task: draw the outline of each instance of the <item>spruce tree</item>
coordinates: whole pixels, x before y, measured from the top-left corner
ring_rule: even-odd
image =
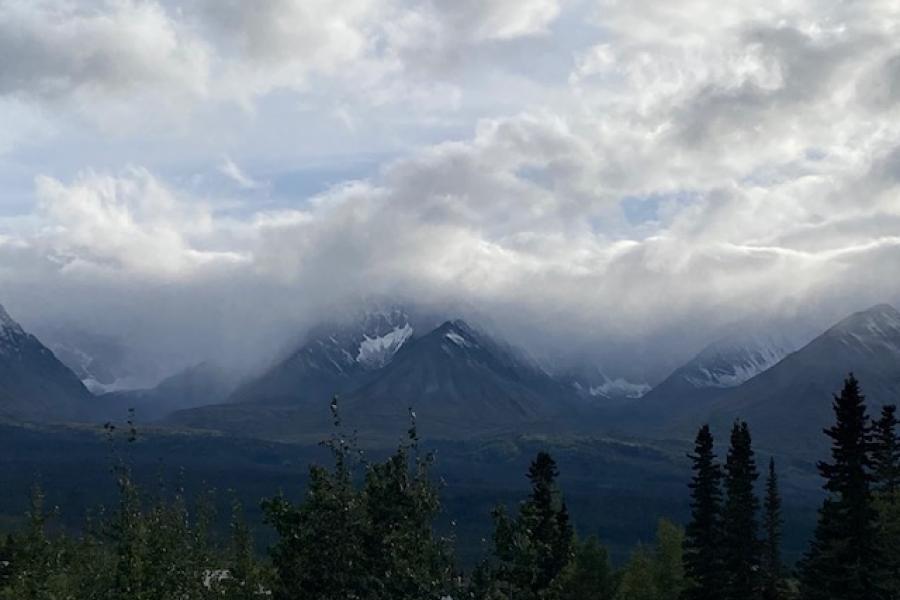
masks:
[[[846,379],[840,395],[834,398],[833,406],[836,417],[836,424],[824,431],[832,442],[831,461],[818,463],[820,474],[825,480],[824,488],[829,493],[820,510],[818,523],[811,546],[802,564],[801,583],[803,600],[879,600],[885,598],[881,556],[876,527],[877,516],[871,491],[870,426],[858,381],[852,374]]]
[[[874,490],[882,494],[891,501],[895,500],[896,493],[900,487],[900,445],[897,438],[897,428],[896,405],[887,405],[882,408],[881,416],[874,424],[873,433],[872,454],[874,481]]]
[[[688,580],[688,584],[683,594],[684,600],[720,600],[722,587],[721,536],[721,504],[722,500],[721,487],[721,470],[715,459],[713,437],[707,424],[700,428],[696,438],[694,453],[689,455],[694,473],[690,486],[692,499],[691,506],[691,518],[685,530],[684,557],[685,574]]]
[[[759,544],[757,515],[759,508],[759,502],[755,494],[755,484],[758,477],[749,429],[745,422],[736,422],[733,426],[725,467],[725,485],[726,497],[723,510],[722,529],[722,558],[724,570],[724,583],[722,594],[723,600],[755,600],[759,595],[760,542]]]
[[[539,452],[529,469],[528,476],[532,486],[532,491],[528,500],[522,505],[520,516],[522,523],[531,533],[531,540],[535,554],[535,571],[532,586],[534,591],[547,589],[568,563],[571,557],[574,532],[569,520],[567,508],[556,483],[559,473],[556,463],[547,452]]]
[[[782,511],[782,504],[774,458],[771,458],[769,463],[762,527],[764,536],[761,560],[762,592],[762,600],[782,600],[787,595],[783,576],[783,567],[780,548],[783,522]]]
[[[513,521],[502,507],[494,511],[495,526],[494,539],[494,586],[501,594],[519,599],[547,598],[560,583],[560,576],[573,557],[574,533],[562,495],[557,485],[558,469],[555,462],[547,452],[539,452],[529,469],[528,476],[532,486],[532,490],[527,500],[521,505],[518,517]]]
[[[872,448],[875,498],[875,503],[878,516],[877,524],[881,554],[884,560],[883,573],[886,588],[892,598],[900,598],[900,500],[900,445],[897,438],[897,428],[896,407],[892,405],[883,406],[881,417],[875,422]]]

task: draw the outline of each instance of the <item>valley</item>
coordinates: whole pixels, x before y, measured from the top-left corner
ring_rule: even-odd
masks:
[[[0,477],[5,490],[0,511],[8,521],[21,513],[30,485],[39,479],[53,498],[68,507],[71,527],[80,521],[83,512],[113,497],[108,468],[116,452],[98,424],[108,421],[122,424],[131,413],[141,434],[126,450],[143,478],[179,472],[189,486],[239,491],[247,507],[280,489],[303,489],[307,464],[328,458],[317,444],[333,432],[330,398],[337,396],[344,431],[373,456],[383,455],[404,437],[412,416],[428,450],[434,451],[446,499],[445,523],[466,523],[457,532],[463,556],[477,556],[479,541],[489,528],[491,506],[514,499],[522,488],[521,474],[533,452],[545,447],[559,459],[565,489],[584,532],[598,534],[621,560],[638,540],[649,539],[660,516],[682,521],[687,511],[685,487],[689,441],[699,423],[709,422],[722,437],[734,418],[746,418],[754,429],[761,459],[771,455],[781,462],[789,522],[785,551],[797,557],[810,529],[821,494],[814,462],[824,443],[819,434],[831,414],[830,395],[850,368],[862,378],[874,407],[897,397],[900,368],[900,313],[883,304],[850,316],[806,344],[758,336],[729,338],[712,344],[648,393],[631,400],[599,402],[563,376],[556,376],[520,351],[463,321],[417,316],[399,306],[339,325],[321,325],[295,351],[253,379],[241,380],[213,365],[198,365],[165,380],[153,389],[92,395],[52,353],[4,313],[1,363],[3,445]]]

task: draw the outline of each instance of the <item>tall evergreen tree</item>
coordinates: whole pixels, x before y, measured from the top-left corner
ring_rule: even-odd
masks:
[[[556,483],[559,473],[556,463],[547,452],[539,452],[529,469],[528,478],[532,486],[532,490],[529,500],[522,506],[521,516],[531,532],[537,556],[536,588],[543,589],[547,587],[570,561],[574,531],[569,521],[568,510]]]
[[[780,548],[783,522],[782,511],[782,504],[774,458],[770,458],[766,489],[762,527],[764,536],[761,560],[762,592],[762,600],[783,600],[787,594],[783,576],[783,567]]]
[[[691,506],[691,518],[685,530],[684,557],[685,574],[688,579],[688,584],[683,594],[684,600],[720,600],[722,588],[721,531],[721,505],[722,501],[721,482],[722,475],[720,467],[715,459],[713,437],[707,424],[700,428],[696,438],[694,453],[689,455],[694,473],[690,486],[692,499]]]
[[[574,533],[565,504],[557,484],[558,470],[555,462],[547,452],[540,452],[530,466],[528,476],[532,486],[532,490],[527,500],[521,505],[518,517],[513,521],[502,507],[495,511],[494,553],[495,561],[494,574],[495,586],[502,594],[519,599],[546,598],[559,584],[558,579],[572,558],[574,539]]]
[[[758,475],[748,425],[744,422],[736,422],[733,426],[725,467],[725,485],[726,497],[723,510],[721,551],[724,570],[724,584],[721,596],[724,600],[753,600],[759,597],[760,549],[757,515],[760,504],[755,493],[755,485]]]
[[[882,408],[881,417],[875,422],[873,430],[872,451],[873,473],[875,478],[873,487],[875,491],[883,494],[891,501],[895,500],[896,493],[900,487],[900,443],[897,438],[897,421],[895,405],[887,405]]]
[[[891,598],[900,598],[900,444],[897,437],[897,426],[896,407],[893,405],[883,406],[881,416],[874,424],[872,449],[875,501],[878,518],[877,524],[881,553],[884,560],[883,571],[885,586]]]
[[[870,425],[866,412],[865,401],[855,377],[851,374],[845,381],[841,394],[834,399],[833,406],[836,417],[836,424],[824,431],[832,441],[831,461],[818,463],[820,474],[825,480],[824,488],[829,494],[820,510],[818,523],[811,547],[803,561],[801,574],[802,598],[806,600],[879,600],[887,597],[883,588],[882,561],[876,527],[877,516],[871,491]]]

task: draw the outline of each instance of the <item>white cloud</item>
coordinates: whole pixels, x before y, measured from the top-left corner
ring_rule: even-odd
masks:
[[[219,172],[226,176],[240,187],[249,190],[256,189],[262,186],[260,183],[248,175],[230,158],[226,157],[218,168]]]
[[[155,2],[139,2],[132,0],[115,0],[75,4],[69,2],[8,0],[0,4],[0,52],[5,57],[0,71],[0,93],[55,98],[72,94],[114,94],[148,87],[171,86],[186,93],[201,94],[205,91],[208,48]]]
[[[119,177],[86,173],[69,185],[48,177],[39,177],[36,182],[36,193],[48,226],[34,241],[45,248],[51,258],[60,265],[60,271],[79,275],[108,274],[125,277],[184,277],[205,266],[215,266],[221,262],[237,264],[243,260],[239,253],[201,248],[195,241],[207,239],[214,232],[210,214],[199,205],[187,205],[144,169],[134,168]]]
[[[595,346],[686,331],[699,343],[720,325],[758,312],[783,312],[810,305],[826,320],[870,302],[900,300],[900,284],[892,273],[900,256],[897,233],[900,222],[900,8],[889,2],[851,4],[812,0],[765,3],[723,2],[712,12],[706,2],[411,1],[398,0],[202,2],[179,8],[172,2],[97,2],[90,10],[47,0],[37,4],[0,3],[2,43],[23,57],[22,65],[0,66],[0,92],[11,102],[53,107],[96,97],[96,109],[113,100],[133,115],[154,114],[140,94],[161,95],[193,110],[177,142],[157,138],[158,120],[137,118],[135,127],[117,137],[63,126],[68,169],[23,151],[27,127],[0,144],[37,174],[38,229],[4,231],[5,283],[13,288],[31,260],[48,294],[73,278],[114,280],[133,291],[150,281],[184,290],[186,306],[202,296],[196,281],[229,295],[229,309],[245,315],[267,302],[273,319],[376,292],[476,303],[513,330],[552,331]],[[297,194],[283,183],[312,156],[339,162],[343,153],[376,166],[325,178]],[[212,165],[236,184],[226,204],[217,189],[183,184]],[[84,175],[71,176],[72,148],[106,148],[103,159],[74,165]],[[110,157],[120,146],[140,169],[127,169]],[[259,320],[232,318],[233,328],[259,326]],[[263,186],[238,164],[266,173]],[[248,110],[237,115],[221,106],[236,102]],[[46,132],[37,148],[54,151]],[[69,117],[63,109],[48,130]]]

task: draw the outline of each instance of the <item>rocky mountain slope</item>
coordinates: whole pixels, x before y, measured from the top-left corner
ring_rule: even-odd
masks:
[[[55,421],[88,420],[96,416],[99,406],[94,397],[71,370],[60,362],[53,353],[34,336],[26,332],[0,305],[0,416],[7,419],[51,422]]]
[[[294,354],[258,379],[241,387],[226,404],[176,412],[167,421],[175,425],[219,430],[278,439],[296,439],[323,431],[330,424],[329,403],[333,395],[340,396],[346,422],[362,430],[396,433],[406,427],[409,409],[415,410],[427,432],[449,437],[503,430],[517,431],[529,425],[561,419],[577,407],[572,390],[548,375],[520,353],[459,320],[449,321],[419,335],[414,323],[402,312],[391,312],[336,331],[320,330]]]
[[[882,404],[900,402],[900,312],[888,305],[879,305],[847,317],[808,344],[769,369],[719,398],[707,413],[710,421],[720,428],[726,427],[734,418],[741,417],[749,422],[760,444],[773,448],[805,453],[821,454],[827,444],[821,430],[833,421],[832,396],[841,389],[843,379],[852,371],[860,381],[872,414],[876,414]]]

